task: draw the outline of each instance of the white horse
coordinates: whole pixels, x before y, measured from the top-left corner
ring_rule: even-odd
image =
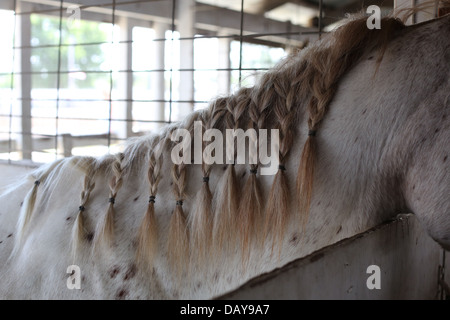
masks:
[[[383,19],[380,30],[368,30],[364,18],[354,19],[319,42],[288,58],[264,76],[255,87],[242,89],[234,95],[214,100],[208,109],[191,114],[184,122],[170,125],[158,134],[131,140],[124,152],[97,159],[86,157],[67,158],[42,167],[0,197],[0,297],[20,299],[133,299],[212,298],[235,288],[249,279],[368,229],[403,212],[413,212],[423,224],[430,236],[446,249],[450,249],[450,146],[450,15],[408,28],[393,18]],[[207,165],[173,164],[171,133],[178,127],[192,131],[195,120],[202,121],[204,128],[275,128],[280,131],[279,169],[275,176],[261,175],[259,165]]]

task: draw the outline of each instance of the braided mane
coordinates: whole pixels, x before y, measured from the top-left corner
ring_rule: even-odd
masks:
[[[269,72],[265,73],[254,87],[241,89],[227,97],[221,97],[211,102],[209,108],[191,113],[183,122],[168,125],[159,134],[153,134],[133,140],[122,153],[98,159],[88,158],[82,162],[85,175],[78,214],[73,227],[72,239],[74,256],[78,251],[86,237],[83,217],[89,213],[90,193],[97,188],[96,177],[102,174],[110,175],[108,207],[104,215],[99,218],[96,234],[96,246],[111,246],[114,239],[115,200],[132,168],[147,167],[148,201],[137,236],[136,261],[143,269],[151,266],[158,249],[159,233],[157,213],[162,204],[158,200],[158,189],[163,163],[170,161],[170,152],[174,145],[171,137],[174,130],[182,128],[193,133],[195,121],[200,121],[204,130],[217,129],[223,132],[227,129],[277,129],[279,133],[279,168],[275,175],[268,195],[263,195],[259,179],[259,163],[248,165],[249,173],[245,182],[240,186],[233,163],[236,159],[236,150],[227,150],[226,155],[233,155],[233,159],[228,159],[224,173],[217,185],[213,187],[209,183],[212,165],[205,163],[201,165],[203,181],[188,213],[183,207],[190,164],[172,164],[173,209],[168,232],[168,259],[171,265],[179,274],[190,258],[204,259],[218,252],[234,252],[238,247],[244,260],[248,257],[250,244],[271,241],[273,248],[281,243],[290,213],[296,212],[300,228],[306,224],[312,196],[314,171],[320,127],[338,87],[339,81],[351,68],[359,62],[364,53],[375,49],[379,50],[378,63],[380,63],[384,52],[389,42],[404,25],[400,20],[391,17],[381,19],[381,29],[367,29],[365,17],[353,19],[312,46],[288,57]],[[297,169],[296,188],[298,202],[294,211],[289,207],[290,197],[285,163],[298,135],[303,135],[307,137]],[[21,230],[25,229],[34,201],[23,207]],[[309,132],[298,132],[301,123],[307,123]],[[34,199],[38,188],[36,184],[30,197]]]
[[[379,49],[379,64],[387,44],[404,25],[401,21],[395,18],[383,18],[380,30],[366,28],[366,17],[352,20],[326,37],[319,43],[297,54],[291,55],[270,71],[263,75],[259,83],[251,88],[241,88],[235,94],[212,101],[207,109],[194,112],[183,122],[168,126],[160,135],[147,137],[148,157],[149,202],[139,230],[137,257],[138,265],[150,266],[157,250],[158,228],[154,212],[158,210],[157,191],[162,161],[166,161],[174,144],[170,138],[173,131],[180,128],[193,132],[194,121],[201,121],[204,130],[214,128],[223,132],[227,129],[279,129],[279,168],[274,177],[268,197],[263,197],[258,176],[258,163],[249,165],[250,174],[243,186],[239,185],[233,164],[228,164],[223,178],[217,188],[222,193],[213,204],[214,196],[209,184],[210,164],[202,163],[203,180],[190,212],[183,211],[183,203],[186,199],[185,190],[189,164],[173,164],[172,169],[174,207],[170,223],[168,241],[168,258],[170,263],[179,273],[190,257],[206,258],[210,253],[225,250],[234,250],[234,245],[240,247],[245,261],[251,243],[259,233],[276,245],[281,243],[289,213],[289,188],[284,165],[295,139],[300,121],[307,122],[309,132],[299,133],[308,135],[299,163],[296,182],[298,203],[297,214],[300,227],[306,225],[313,188],[314,165],[316,161],[317,137],[320,137],[320,125],[337,90],[339,81],[346,72],[355,65],[367,50]],[[110,200],[107,212],[99,224],[98,240],[107,244],[112,241],[113,229],[114,200],[122,185],[124,170],[134,165],[124,161],[133,161],[133,156],[114,155],[111,166],[113,174],[110,185]],[[92,189],[92,184],[86,180],[82,197],[82,207],[86,206],[87,199],[86,192]],[[306,107],[306,118],[301,118],[302,107]],[[126,154],[137,148],[135,144],[126,150]],[[80,228],[80,219],[74,228]],[[231,235],[239,232],[237,239]],[[134,143],[142,144],[143,138]],[[235,156],[235,150],[229,150]]]

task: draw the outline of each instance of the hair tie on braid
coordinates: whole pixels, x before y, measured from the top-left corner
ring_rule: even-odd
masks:
[[[164,144],[164,137],[157,136],[151,143],[149,150],[147,175],[148,181],[148,204],[140,225],[137,238],[136,261],[139,268],[145,272],[150,272],[154,262],[154,260],[158,250],[158,222],[156,218],[155,207],[155,202],[160,176],[160,172],[163,160],[162,153],[162,147]]]
[[[114,204],[115,204],[115,198],[114,197],[110,197],[108,200],[109,203]]]
[[[96,159],[92,157],[81,158],[83,159],[79,166],[84,169],[84,178],[82,184],[82,190],[80,194],[80,200],[78,210],[72,227],[71,242],[71,251],[72,257],[76,262],[79,257],[80,251],[83,247],[85,240],[88,239],[88,235],[87,226],[85,222],[85,212],[88,205],[91,194],[95,186],[95,178],[96,172],[98,168],[98,163]]]
[[[315,137],[316,135],[316,130],[309,130],[308,132],[308,136]]]
[[[37,186],[41,185],[40,184],[40,181],[38,180],[37,180],[33,183]]]
[[[203,182],[209,182],[209,177],[208,176],[204,176],[203,178]]]
[[[250,169],[250,173],[253,174],[257,174],[257,169]]]
[[[183,205],[183,201],[181,200],[177,200],[176,203],[177,206],[182,206]]]

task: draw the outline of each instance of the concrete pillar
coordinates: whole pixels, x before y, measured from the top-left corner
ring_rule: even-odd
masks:
[[[185,71],[180,71],[179,99],[182,101],[189,101],[184,103],[180,103],[178,106],[178,118],[180,119],[184,118],[187,114],[193,110],[194,105],[192,101],[194,101],[194,75],[193,71],[194,65],[194,61],[193,56],[194,52],[193,39],[180,40],[180,69]],[[195,0],[183,0],[181,1],[177,1],[176,16],[178,21],[177,30],[180,34],[180,38],[192,38],[195,34],[195,30],[194,26],[195,22]]]
[[[165,121],[165,103],[163,102],[165,99],[165,77],[164,73],[165,65],[165,41],[160,41],[160,39],[165,39],[165,31],[171,28],[166,24],[158,22],[153,23],[153,28],[155,32],[155,39],[158,39],[158,41],[153,41],[153,47],[152,58],[150,59],[152,62],[151,68],[154,70],[158,70],[151,73],[151,77],[150,81],[152,90],[152,98],[150,99],[157,101],[157,102],[152,103],[152,108],[151,113],[155,112],[157,121]],[[157,127],[161,127],[164,123],[160,123]]]
[[[218,71],[218,95],[226,95],[230,94],[231,70],[230,72],[231,65],[230,56],[231,38],[219,38],[219,42],[218,51],[219,49],[218,57],[219,61],[218,62],[218,69],[226,69],[226,71]]]
[[[31,48],[27,47],[16,50],[17,64],[16,69],[18,73],[21,73],[20,80],[17,84],[19,91],[19,96],[21,99],[21,140],[20,147],[22,151],[22,156],[24,160],[31,160],[33,148],[31,130],[31,90],[32,86],[31,79],[31,64],[30,60],[31,54]],[[16,47],[30,46],[31,32],[31,23],[29,14],[18,14],[16,17]],[[17,8],[16,12],[28,12],[27,7],[23,2],[18,2]]]

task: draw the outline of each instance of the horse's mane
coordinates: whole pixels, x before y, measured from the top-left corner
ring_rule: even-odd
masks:
[[[189,214],[183,210],[189,164],[173,164],[171,175],[173,186],[174,208],[170,223],[168,241],[168,254],[171,265],[180,270],[184,261],[188,261],[189,254],[205,257],[213,245],[221,250],[225,246],[238,245],[245,258],[252,240],[256,235],[256,223],[262,215],[265,219],[262,227],[264,238],[279,244],[284,232],[289,212],[289,193],[285,163],[293,144],[299,123],[306,122],[308,127],[307,137],[298,166],[296,183],[297,213],[300,227],[306,224],[313,187],[314,166],[316,161],[317,138],[320,138],[320,127],[338,87],[339,81],[369,50],[379,49],[377,63],[381,63],[384,52],[389,43],[405,25],[398,17],[384,17],[381,22],[381,29],[369,29],[366,25],[366,16],[350,18],[348,22],[326,36],[320,41],[296,54],[291,55],[265,74],[254,87],[240,89],[230,96],[217,98],[211,102],[208,108],[191,113],[184,121],[168,125],[160,132],[132,140],[123,152],[98,159],[89,157],[73,158],[72,163],[77,164],[85,174],[80,199],[80,207],[74,224],[72,241],[75,255],[87,235],[84,225],[84,215],[88,213],[90,195],[96,186],[96,177],[101,174],[110,174],[108,210],[100,220],[95,235],[97,245],[111,245],[114,233],[114,203],[126,177],[133,169],[147,165],[148,195],[148,205],[138,232],[137,259],[140,266],[146,267],[151,266],[158,247],[158,223],[155,213],[158,209],[158,188],[164,159],[173,145],[171,135],[174,130],[183,128],[193,132],[194,121],[201,121],[204,129],[216,128],[220,130],[241,128],[268,129],[279,129],[279,168],[274,177],[267,201],[263,198],[258,177],[258,164],[250,164],[250,173],[244,185],[240,186],[236,174],[234,164],[228,164],[224,175],[215,189],[217,202],[212,202],[214,195],[208,183],[212,165],[202,163],[203,181]],[[51,180],[49,172],[62,165],[59,163],[37,171],[34,178],[36,182],[23,206],[19,221],[19,234],[23,234],[32,213],[38,187]],[[238,242],[232,236],[237,230],[240,236]],[[302,105],[306,107],[306,112],[301,112]],[[445,5],[450,1],[442,1]]]

